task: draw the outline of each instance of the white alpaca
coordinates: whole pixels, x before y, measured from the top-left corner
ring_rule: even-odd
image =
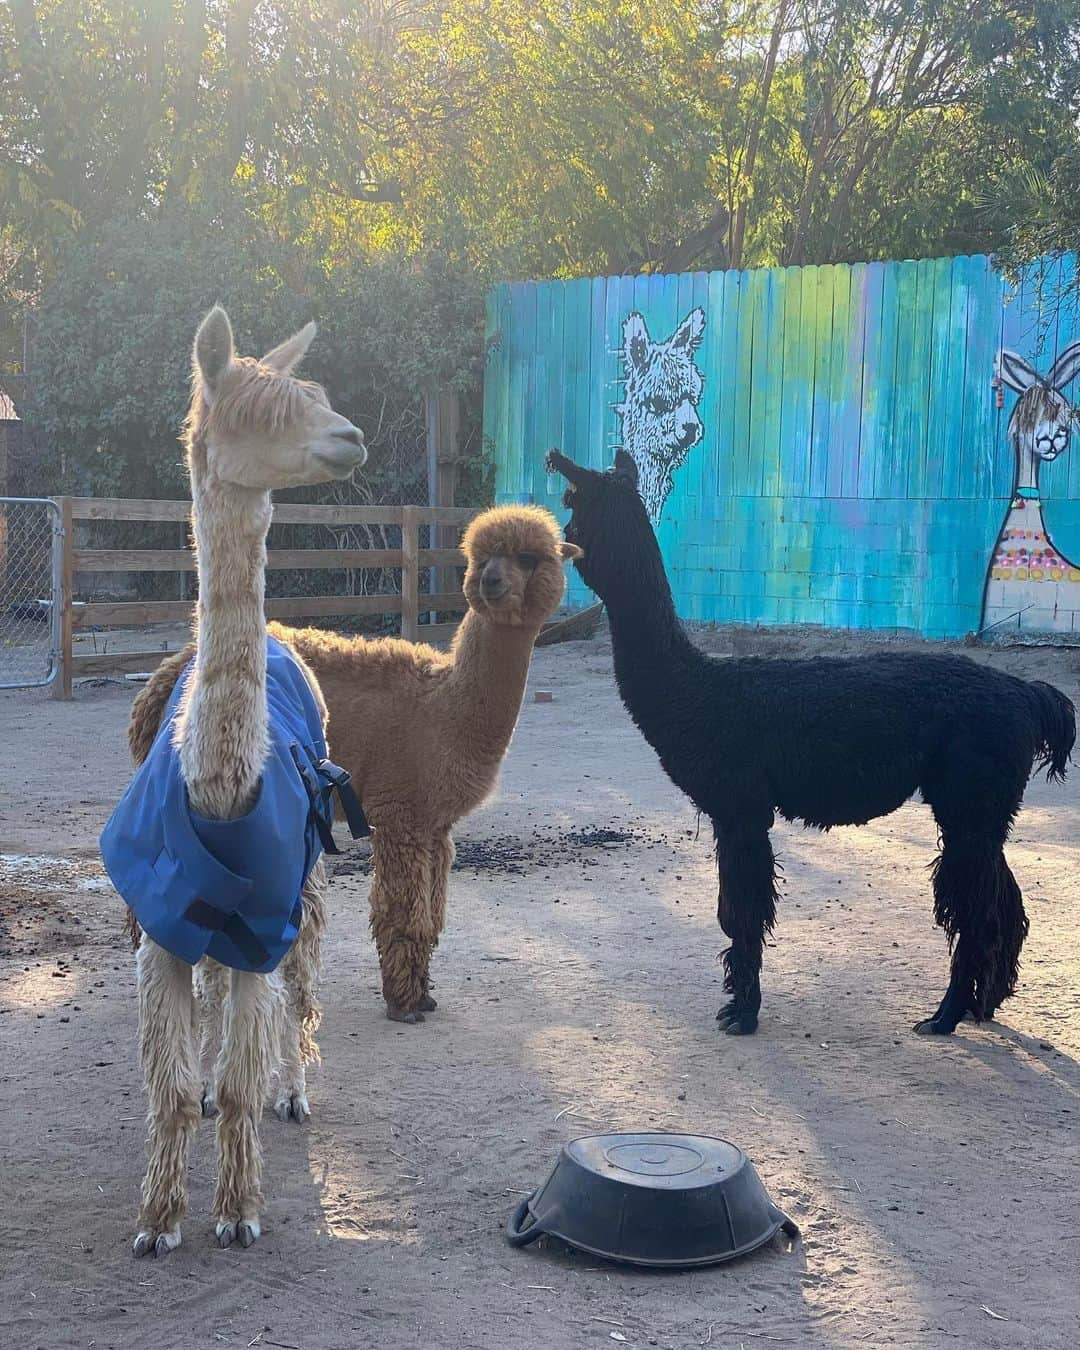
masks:
[[[265,541],[271,518],[270,490],[346,477],[367,458],[360,432],[332,409],[320,387],[291,377],[315,334],[313,323],[259,360],[235,357],[228,315],[216,306],[201,324],[195,341],[192,401],[186,430],[199,584],[196,660],[176,722],[176,743],[191,810],[213,821],[237,820],[255,803],[268,750],[267,659],[264,601]],[[219,1173],[213,1208],[219,1243],[250,1245],[260,1233],[261,1167],[258,1121],[279,1046],[284,1060],[278,1114],[306,1118],[303,1060],[315,1053],[311,1034],[318,1020],[314,996],[325,871],[316,863],[304,888],[305,917],[300,934],[282,965],[269,976],[224,968],[204,958],[197,970],[202,992],[221,991],[223,1024],[210,1017],[202,1051],[207,1059],[207,1112],[216,1104]],[[143,935],[137,957],[141,1058],[148,1095],[148,1161],[133,1253],[163,1255],[180,1245],[180,1219],[186,1211],[187,1153],[202,1108],[197,1020],[191,966]],[[324,717],[325,710],[310,672],[304,671]]]

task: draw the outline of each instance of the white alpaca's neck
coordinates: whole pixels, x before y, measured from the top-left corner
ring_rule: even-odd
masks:
[[[220,479],[193,474],[193,520],[199,583],[195,666],[178,722],[177,734],[182,769],[193,810],[211,819],[234,819],[244,814],[252,807],[268,750],[266,682],[266,624],[264,612],[266,541],[272,510],[269,493],[225,484]]]

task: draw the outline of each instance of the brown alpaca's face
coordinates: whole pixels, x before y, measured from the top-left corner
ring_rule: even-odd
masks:
[[[471,608],[488,620],[510,626],[540,626],[557,608],[562,598],[565,584],[563,565],[565,560],[578,556],[580,551],[572,544],[563,543],[553,530],[500,529],[497,518],[490,530],[477,529],[466,542],[469,562],[464,585],[465,594]]]

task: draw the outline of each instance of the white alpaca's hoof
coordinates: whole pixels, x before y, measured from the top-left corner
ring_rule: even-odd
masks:
[[[291,1120],[301,1123],[308,1121],[311,1115],[310,1105],[303,1090],[293,1090],[281,1095],[275,1103],[275,1113],[282,1122]]]
[[[133,1254],[137,1259],[152,1252],[157,1257],[164,1257],[181,1245],[181,1232],[178,1225],[172,1229],[157,1234],[152,1230],[140,1230],[133,1243]]]
[[[260,1235],[261,1230],[258,1218],[241,1220],[232,1220],[219,1222],[216,1227],[217,1238],[220,1248],[226,1248],[238,1241],[243,1248],[250,1247]]]

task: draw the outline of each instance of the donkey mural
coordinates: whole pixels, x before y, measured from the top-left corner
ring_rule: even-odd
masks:
[[[996,379],[1020,395],[1008,421],[1007,436],[1016,457],[1016,483],[1012,501],[997,542],[986,587],[983,610],[983,629],[1016,621],[1023,630],[1070,632],[1080,629],[1080,567],[1063,556],[1050,537],[1043,520],[1038,480],[1042,462],[1054,460],[1068,448],[1072,422],[1078,414],[1063,391],[1080,371],[1080,340],[1063,350],[1045,377],[1039,374],[1024,358],[1009,350],[1001,350],[996,361]]]
[[[703,377],[693,357],[702,339],[706,320],[704,310],[696,307],[684,318],[668,340],[653,342],[641,313],[631,312],[623,322],[623,400],[614,407],[622,420],[621,443],[637,464],[639,491],[651,521],[657,523],[672,487],[674,471],[684,462],[690,449],[702,439],[703,427],[696,409],[703,393]]]

